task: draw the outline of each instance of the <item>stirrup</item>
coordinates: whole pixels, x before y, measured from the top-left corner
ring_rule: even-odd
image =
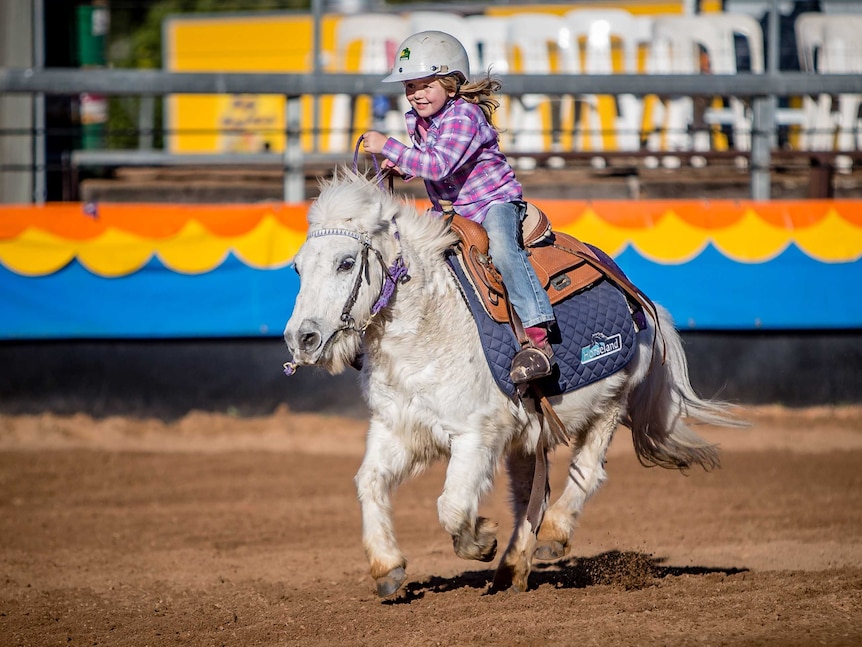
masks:
[[[552,372],[554,363],[551,356],[541,349],[531,346],[527,346],[519,351],[514,357],[512,363],[512,367],[510,371],[510,378],[514,384],[522,384],[530,381],[549,376]]]

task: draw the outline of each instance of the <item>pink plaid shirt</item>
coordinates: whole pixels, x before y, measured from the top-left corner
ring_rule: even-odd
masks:
[[[430,200],[437,211],[442,211],[440,201],[450,201],[459,215],[480,223],[484,220],[487,210],[492,204],[522,200],[522,188],[506,158],[499,148],[497,132],[488,122],[481,108],[460,98],[455,98],[430,119],[424,140],[417,127],[417,114],[412,110],[405,114],[407,129],[414,146],[410,148],[390,137],[383,148],[383,155],[401,169],[406,176],[423,177]]]

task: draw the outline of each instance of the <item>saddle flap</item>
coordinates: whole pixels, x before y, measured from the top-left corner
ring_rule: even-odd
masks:
[[[602,273],[591,264],[585,261],[583,256],[599,261],[589,246],[572,236],[564,233],[552,232],[551,243],[528,247],[531,263],[539,279],[553,304],[593,284],[602,277]]]
[[[526,205],[525,215],[522,225],[522,236],[525,247],[541,244],[551,237],[552,233],[552,227],[547,215],[534,204],[529,202]]]
[[[450,227],[459,237],[466,248],[475,247],[480,253],[487,254],[489,247],[489,241],[485,228],[480,224],[456,214],[451,216]]]
[[[487,233],[482,225],[458,215],[452,215],[450,223],[451,229],[458,234],[461,242],[459,252],[466,270],[477,292],[490,312],[494,312],[494,318],[500,321],[508,321],[504,296],[504,288],[501,277],[494,267],[488,254],[489,244]]]

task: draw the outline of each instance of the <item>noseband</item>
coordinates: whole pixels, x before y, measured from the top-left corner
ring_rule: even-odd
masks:
[[[388,269],[380,251],[373,247],[369,235],[351,230],[340,228],[325,228],[309,233],[307,239],[318,238],[326,236],[346,236],[361,242],[362,248],[359,263],[351,291],[344,305],[340,316],[341,326],[334,330],[329,339],[333,339],[337,333],[347,330],[355,330],[361,334],[365,331],[379,312],[388,305],[399,283],[406,283],[410,278],[407,268],[400,250],[392,265]],[[369,255],[372,251],[383,271],[384,279],[377,299],[371,309],[369,317],[362,326],[358,327],[351,313],[358,297],[363,277],[370,285]],[[292,362],[285,362],[284,371],[287,376],[295,374],[296,364]],[[396,224],[395,237],[400,246],[400,237]]]

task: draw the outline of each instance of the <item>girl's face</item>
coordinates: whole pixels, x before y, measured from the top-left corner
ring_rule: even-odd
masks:
[[[404,82],[405,94],[410,104],[419,115],[424,118],[430,118],[442,109],[449,98],[455,96],[455,92],[450,92],[444,89],[435,75],[423,78]]]

